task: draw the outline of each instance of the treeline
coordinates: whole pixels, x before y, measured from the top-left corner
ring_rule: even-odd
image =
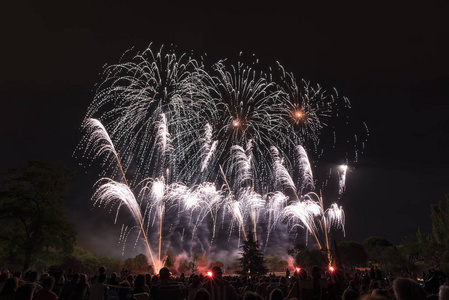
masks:
[[[16,270],[31,268],[43,271],[53,265],[59,265],[66,268],[70,268],[77,272],[89,273],[94,272],[102,265],[111,270],[119,270],[123,268],[137,272],[146,272],[151,270],[146,256],[141,254],[123,261],[117,258],[97,257],[88,251],[75,246],[76,232],[72,223],[67,219],[64,204],[64,199],[68,183],[74,174],[74,170],[68,169],[62,164],[38,161],[29,161],[26,165],[10,169],[5,172],[0,198],[0,266]],[[327,265],[330,258],[335,263],[350,267],[368,267],[376,264],[385,271],[394,273],[402,270],[425,269],[438,269],[449,273],[449,194],[445,200],[431,206],[432,233],[424,233],[420,230],[415,234],[404,237],[401,245],[393,245],[383,237],[369,237],[362,243],[350,241],[342,241],[333,244],[330,257],[327,252],[314,249],[308,249],[300,244],[287,252],[299,266],[308,267],[315,265]],[[205,254],[199,253],[190,258],[183,255],[177,255],[170,250],[165,250],[165,265],[179,272],[195,272],[204,270],[213,265],[219,265],[229,272],[239,269],[238,261],[226,266],[220,261],[209,261]],[[266,255],[264,262],[270,271],[283,271],[288,265],[286,254]]]
[[[367,238],[363,243],[352,241],[341,241],[333,246],[331,250],[331,258],[334,264],[340,264],[346,267],[366,267],[377,266],[387,272],[398,273],[404,270],[413,271],[426,271],[430,269],[442,270],[449,275],[449,195],[446,195],[446,201],[441,201],[437,204],[431,205],[431,212],[432,232],[427,234],[419,230],[414,234],[408,235],[402,239],[402,243],[398,245],[394,245],[384,238],[375,236]],[[329,257],[326,250],[308,249],[299,243],[294,248],[289,250],[289,254],[295,259],[295,263],[299,266],[308,267],[315,265],[327,265],[329,262]]]

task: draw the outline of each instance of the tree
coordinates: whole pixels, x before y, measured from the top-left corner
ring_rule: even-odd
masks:
[[[127,258],[124,262],[123,264],[124,268],[130,271],[134,270],[134,259],[132,258]]]
[[[329,265],[328,253],[327,250],[313,249],[309,249],[302,251],[297,255],[295,260],[297,265],[301,267],[310,268],[314,266],[320,266],[320,267]]]
[[[417,234],[409,234],[402,239],[402,244],[400,249],[404,257],[413,258],[418,259],[420,256],[420,247],[419,243],[418,236]]]
[[[100,260],[100,266],[104,266],[108,272],[114,272],[119,273],[123,266],[123,261],[117,258],[106,257],[102,257],[98,260]],[[96,269],[98,270],[99,265]],[[145,273],[147,270],[148,269],[145,269]]]
[[[149,265],[147,256],[143,254],[138,254],[133,260],[133,265],[135,269],[136,272],[143,273],[148,272]]]
[[[203,272],[207,270],[209,265],[209,262],[207,257],[205,253],[198,253],[193,256],[194,265],[194,269],[200,271],[198,272]]]
[[[376,263],[381,263],[382,258],[381,257],[382,250],[387,247],[392,246],[392,244],[386,239],[382,237],[374,236],[370,237],[369,237],[363,242],[363,246],[370,260]]]
[[[357,242],[351,241],[342,241],[338,243],[338,248],[341,259],[343,265],[349,267],[360,266],[358,267],[366,266],[367,260],[367,255],[363,245]]]
[[[221,268],[225,267],[224,266],[224,263],[220,261],[214,261],[210,263],[209,267],[211,268],[215,266],[217,266]]]
[[[243,275],[248,275],[252,277],[255,276],[265,275],[268,271],[265,265],[265,260],[263,255],[259,249],[258,243],[254,241],[253,235],[254,234],[250,232],[247,236],[247,240],[243,242],[243,244],[241,247],[243,251],[242,256],[238,261],[240,262],[240,266],[241,270],[238,272]]]
[[[326,266],[329,264],[328,253],[325,249],[321,250],[315,249],[307,249],[303,244],[298,244],[292,249],[288,250],[288,254],[293,257],[297,266],[303,267],[307,268],[315,266]]]
[[[58,255],[64,256],[72,251],[76,235],[73,225],[68,221],[64,207],[64,200],[63,196],[66,192],[69,178],[73,177],[73,170],[68,169],[60,164],[38,161],[29,161],[26,165],[6,170],[3,186],[4,190],[0,194],[0,217],[2,224],[0,231],[0,239],[6,243],[12,257],[22,262],[24,269],[27,269],[41,257],[46,257]]]
[[[280,264],[281,259],[279,255],[267,255],[266,257],[265,255],[266,264],[270,272],[273,271],[278,271],[278,268]]]
[[[190,270],[192,274],[196,273],[198,270],[195,259],[191,260],[193,261],[188,262],[187,269],[189,272]]]
[[[424,260],[425,264],[431,268],[437,268],[437,269],[441,268],[446,271],[445,261],[445,257],[447,253],[446,247],[442,244],[438,243],[434,236],[435,235],[422,233],[421,230],[418,230],[417,237],[419,245],[420,250],[420,254]]]
[[[294,248],[288,250],[288,254],[295,259],[298,254],[302,251],[306,250],[306,247],[302,244],[296,244],[294,247]]]
[[[179,262],[178,268],[178,272],[180,273],[184,273],[188,271],[189,269],[188,262],[187,258],[181,258]]]
[[[379,258],[380,256],[380,262],[383,269],[387,272],[392,271],[390,272],[396,273],[406,268],[407,268],[406,260],[402,257],[400,252],[395,245],[386,247],[380,249]]]
[[[164,253],[166,254],[166,258],[164,263],[164,267],[165,266],[169,268],[173,267],[176,259],[176,255],[175,254],[172,250],[168,250]]]
[[[443,245],[448,248],[449,246],[449,195],[446,195],[446,202],[441,201],[437,204],[431,205],[431,212],[432,232],[434,237],[437,242]]]

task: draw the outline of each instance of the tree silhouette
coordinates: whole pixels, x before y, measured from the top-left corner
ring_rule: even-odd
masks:
[[[268,271],[265,265],[266,263],[264,257],[262,253],[259,249],[258,243],[253,239],[253,234],[251,232],[247,235],[248,239],[242,243],[244,244],[241,247],[243,251],[242,257],[237,260],[240,262],[240,266],[241,270],[238,272],[243,275],[256,276],[265,275]]]
[[[24,166],[10,169],[6,172],[3,190],[0,194],[0,217],[2,224],[0,231],[0,240],[6,244],[10,256],[23,264],[24,269],[27,269],[41,257],[47,257],[58,254],[63,255],[71,253],[76,235],[73,226],[66,217],[63,196],[67,189],[68,179],[73,176],[73,171],[66,168],[60,164],[38,161],[30,161]]]
[[[358,266],[361,267],[366,266],[368,258],[365,250],[362,244],[354,241],[342,241],[338,243],[338,247],[340,255],[343,265],[350,267]]]

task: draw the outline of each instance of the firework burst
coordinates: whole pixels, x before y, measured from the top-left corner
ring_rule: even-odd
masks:
[[[320,248],[328,247],[328,235],[332,228],[344,231],[344,211],[335,203],[325,210],[322,197],[313,192],[317,188],[307,150],[313,151],[317,160],[322,154],[320,139],[326,128],[332,127],[334,143],[336,136],[332,121],[337,117],[338,95],[328,93],[318,85],[314,86],[303,80],[299,81],[278,64],[279,76],[261,70],[257,63],[246,64],[239,61],[234,64],[222,59],[209,67],[204,63],[186,55],[177,56],[173,51],[154,52],[149,48],[129,61],[106,67],[104,81],[99,87],[83,124],[86,134],[78,147],[86,158],[93,160],[101,156],[103,173],[114,179],[120,172],[125,184],[109,179],[103,180],[93,197],[96,204],[117,204],[117,215],[120,206],[127,206],[137,222],[154,264],[161,265],[162,230],[166,213],[175,210],[178,215],[187,214],[193,227],[192,239],[200,226],[208,226],[205,220],[212,220],[212,241],[216,233],[217,216],[220,211],[231,218],[222,221],[229,225],[229,235],[236,226],[246,240],[246,230],[254,232],[256,240],[262,234],[261,229],[265,228],[265,244],[273,230],[285,221],[292,228],[301,227],[311,234]],[[158,259],[154,259],[148,238],[154,224],[158,224]],[[344,191],[346,171],[340,175],[340,196]],[[350,107],[349,102],[344,98],[345,107]],[[125,228],[120,236],[127,236]],[[125,175],[131,178],[129,185]]]

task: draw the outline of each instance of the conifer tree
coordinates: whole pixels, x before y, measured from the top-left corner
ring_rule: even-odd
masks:
[[[243,275],[248,275],[252,277],[255,276],[265,275],[268,271],[265,265],[266,262],[264,258],[263,254],[259,249],[258,243],[254,239],[254,235],[251,231],[247,234],[248,239],[242,243],[244,244],[240,247],[243,249],[242,257],[238,259],[241,270],[238,272]]]

